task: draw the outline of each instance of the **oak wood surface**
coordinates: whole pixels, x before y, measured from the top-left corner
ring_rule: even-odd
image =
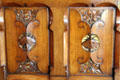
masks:
[[[82,79],[87,80],[113,80],[112,77],[103,77],[91,76],[74,76],[70,77],[70,80],[78,80]]]
[[[47,5],[49,7],[50,7],[51,10],[53,15],[53,21],[51,27],[52,31],[53,29],[54,35],[53,33],[54,37],[54,53],[55,53],[53,58],[54,62],[54,67],[51,68],[51,75],[63,75],[67,74],[65,73],[65,69],[63,59],[63,33],[65,29],[64,23],[63,21],[63,17],[68,7],[69,6],[76,3],[82,3],[89,4],[93,3],[98,4],[104,2],[110,2],[117,5],[117,0],[99,0],[101,1],[93,0],[76,0],[78,1],[71,0],[67,1],[69,0],[49,0],[51,1],[45,0],[28,0],[30,1],[26,0],[23,1],[19,0],[1,0],[1,5],[4,6],[8,6],[8,3],[16,3],[20,5],[24,6],[24,3],[28,5],[34,4],[37,3],[41,3]]]
[[[36,75],[21,75],[17,74],[19,75],[8,75],[7,80],[49,80],[49,79],[47,75],[38,75],[40,76]]]
[[[115,36],[116,34],[115,41],[115,80],[120,80],[120,50],[119,52],[120,48],[120,44],[119,46],[120,42],[120,33],[118,29],[120,26],[119,21],[120,21],[119,17],[120,17],[118,14],[117,19],[116,29],[116,33]]]
[[[69,35],[70,39],[70,44],[69,42],[70,49],[69,47],[70,53],[69,52],[70,56],[70,60],[69,58],[70,63],[69,68],[70,66],[70,73],[71,75],[76,74],[81,72],[79,72],[80,70],[80,64],[78,64],[78,58],[81,58],[81,63],[86,63],[88,60],[89,62],[90,56],[91,58],[96,64],[98,59],[97,58],[98,56],[102,58],[103,59],[103,63],[101,65],[101,67],[100,67],[104,74],[103,75],[105,74],[110,75],[112,75],[113,62],[113,58],[114,52],[113,54],[114,44],[114,26],[115,20],[114,15],[115,17],[115,12],[114,8],[104,8],[105,9],[101,17],[101,20],[105,21],[104,22],[104,26],[100,26],[100,24],[93,24],[92,28],[90,28],[90,27],[86,22],[82,22],[80,14],[77,9],[79,9],[79,8],[70,8],[70,27],[69,25],[70,29],[70,34],[69,32],[70,36]],[[84,37],[88,34],[95,34],[99,37],[100,41],[100,47],[94,52],[88,52],[83,49],[81,44],[82,42],[83,37]],[[97,9],[101,10],[102,8],[87,8],[90,9]],[[84,9],[85,8],[81,8],[80,9]]]
[[[4,10],[2,9],[0,9],[0,20],[1,18],[0,23],[0,67],[2,67],[6,65],[6,57],[5,44],[5,33],[4,20],[4,16],[3,18],[4,14]]]
[[[28,54],[29,59],[34,61],[38,63],[38,67],[41,72],[44,73],[48,73],[49,59],[49,45],[48,41],[49,43],[48,34],[48,13],[46,8],[35,8],[33,9],[37,9],[39,10],[37,14],[36,15],[36,20],[40,21],[39,22],[39,25],[35,24],[34,22],[29,24],[28,23],[27,29],[25,28],[26,26],[22,24],[24,23],[18,22],[16,22],[16,14],[14,13],[14,9],[17,9],[15,8],[6,8],[5,11],[6,28],[6,35],[7,51],[7,60],[8,72],[13,73],[15,73],[19,66],[21,62],[25,62],[27,56]],[[36,38],[36,42],[35,46],[31,51],[27,52],[20,48],[18,44],[18,39],[21,34],[27,33],[30,32],[33,36],[34,34],[35,40]],[[24,8],[16,8],[18,9],[22,9]]]
[[[0,80],[3,80],[4,78],[4,74],[3,69],[4,68],[0,67]]]
[[[65,26],[63,20],[64,13],[65,13],[69,5],[71,5],[75,3],[86,3],[88,4],[95,3],[110,2],[115,4],[116,6],[117,4],[117,0],[99,0],[101,1],[97,0],[75,0],[77,1],[73,0],[49,0],[51,1],[47,0],[28,0],[30,1],[26,0],[2,0],[0,1],[1,5],[1,6],[5,6],[5,5],[7,6],[8,4],[6,3],[17,3],[24,6],[24,4],[25,2],[28,6],[29,5],[36,3],[41,3],[45,4],[49,6],[51,10],[54,15],[53,16],[53,21],[51,27],[51,28],[54,32],[54,53],[55,53],[53,58],[54,62],[54,66],[51,69],[51,74],[49,75],[65,75],[66,73],[65,74],[65,69],[63,59],[63,54],[64,56],[63,51],[63,33],[66,27]],[[99,78],[97,76],[95,80]],[[84,79],[87,79],[85,78],[81,77]],[[87,80],[89,78],[88,76]],[[54,79],[56,80],[58,78]],[[1,70],[0,72],[1,74]],[[19,74],[18,76],[20,76]],[[26,77],[28,77],[27,75]],[[111,78],[109,79],[111,80]]]
[[[50,80],[67,80],[66,77],[60,76],[62,77],[58,76],[50,76]]]

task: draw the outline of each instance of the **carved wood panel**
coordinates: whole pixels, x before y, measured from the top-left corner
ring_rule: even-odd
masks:
[[[53,19],[52,28],[54,31],[54,55],[52,55],[52,57],[51,64],[52,64],[49,76],[49,78],[48,79],[48,75],[38,75],[39,73],[43,73],[39,68],[36,59],[35,60],[30,59],[29,52],[33,51],[36,45],[36,38],[32,33],[31,35],[31,30],[28,34],[26,28],[25,28],[25,32],[18,37],[18,43],[17,43],[20,49],[21,49],[26,53],[24,54],[28,53],[25,56],[21,55],[26,58],[23,62],[17,55],[17,62],[19,66],[24,66],[21,68],[22,67],[18,67],[15,72],[16,73],[20,73],[22,72],[20,71],[24,69],[26,71],[22,71],[23,74],[24,73],[32,73],[37,72],[38,74],[31,75],[31,74],[26,75],[22,74],[8,74],[11,73],[15,73],[13,72],[8,72],[7,80],[14,80],[18,79],[23,80],[39,80],[37,79],[45,80],[49,80],[47,79],[54,80],[58,80],[62,79],[67,80],[82,79],[91,80],[102,80],[100,79],[107,80],[112,80],[112,76],[107,77],[105,76],[97,76],[99,77],[93,76],[86,76],[88,74],[92,75],[93,74],[100,74],[98,73],[88,72],[84,73],[83,70],[84,69],[79,68],[82,66],[78,66],[80,67],[78,68],[82,70],[77,73],[80,75],[83,73],[84,76],[70,76],[72,74],[69,74],[69,69],[67,68],[66,67],[68,63],[67,64],[68,55],[71,55],[69,54],[63,54],[64,52],[67,53],[68,48],[66,48],[63,52],[63,44],[65,48],[66,47],[70,47],[68,43],[63,43],[69,41],[68,36],[66,38],[65,36],[68,35],[67,29],[66,32],[64,35],[67,40],[63,42],[63,33],[65,25],[64,26],[63,19],[64,14],[67,10],[69,5],[73,4],[74,3],[89,3],[91,6],[91,2],[90,0],[84,1],[80,0],[76,1],[70,0],[72,1],[59,1],[61,0],[53,1],[42,1],[36,0],[38,1],[33,0],[29,1],[23,0],[25,1],[7,0],[2,2],[5,3],[2,5],[7,6],[11,6],[11,2],[13,2],[14,6],[18,5],[16,3],[17,3],[23,6],[31,6],[40,6],[39,3],[40,2],[48,5],[51,9],[53,13]],[[101,43],[99,36],[95,34],[88,34],[84,36],[81,41],[81,45],[84,50],[89,53],[95,53],[100,47]],[[30,24],[29,23],[29,19],[31,22],[31,19],[25,17],[30,15],[23,16],[23,18],[19,18],[16,14],[19,12],[14,11],[17,18],[16,19],[17,25],[19,25],[19,21],[23,23],[25,27]],[[87,61],[87,65],[90,65],[86,68],[91,68],[91,63],[92,64],[94,63],[91,59],[88,63]],[[77,59],[78,64],[80,65],[82,61],[81,59],[83,58],[79,57],[79,59]],[[39,21],[34,18],[32,19],[35,20],[35,25],[37,24],[38,26],[39,22]],[[96,71],[98,72],[103,72],[100,67],[100,69]],[[104,61],[99,57],[96,57],[100,59],[100,63]],[[92,3],[96,3],[98,1],[95,1],[93,0]],[[95,23],[93,20],[89,23]],[[86,64],[84,65],[83,63],[82,67],[86,66]],[[103,22],[98,22],[101,23],[102,26]],[[91,30],[87,32],[92,32],[92,30]],[[31,67],[34,66],[32,69],[29,67]],[[107,2],[113,2],[111,1],[113,0],[109,1]],[[22,20],[24,18],[27,20]],[[23,68],[25,66],[27,66],[28,67]],[[25,13],[26,13],[26,11],[22,12]],[[67,75],[64,74],[67,72]],[[93,56],[97,56],[95,55],[93,54]],[[73,69],[76,69],[77,65],[76,67]],[[89,56],[91,57],[92,54]],[[69,66],[67,67],[70,67],[70,63]],[[77,75],[77,74],[76,72],[75,75]],[[100,1],[98,2],[99,4],[100,2]],[[36,10],[35,13],[36,15]],[[85,22],[84,19],[83,21]],[[80,25],[81,27],[81,22]],[[9,64],[8,62],[7,65]],[[101,63],[100,66],[101,68]],[[77,4],[76,6],[78,6]],[[89,19],[87,20],[89,21]],[[32,62],[32,66],[31,64]],[[29,66],[27,65],[31,65]],[[97,66],[99,66],[98,64]],[[84,75],[85,73],[86,75]],[[15,2],[15,5],[14,3]],[[34,4],[35,3],[37,4]],[[28,12],[29,14],[29,11]],[[79,22],[78,23],[79,25]],[[49,38],[50,40],[50,37]],[[93,44],[94,43],[96,44]],[[12,60],[12,57],[11,58]],[[12,64],[12,61],[11,62]],[[42,63],[41,64],[42,66]]]
[[[71,7],[69,11],[69,49],[69,66],[70,74],[73,75],[85,75],[83,74],[90,75],[112,75],[113,62],[113,58],[114,40],[114,33],[115,9],[111,7],[93,7],[95,8],[89,7],[90,8],[84,7],[79,8],[75,7]]]
[[[7,56],[7,60],[8,72],[11,73],[48,73],[49,67],[48,69],[49,63],[49,32],[48,25],[49,17],[48,13],[49,13],[47,8],[40,8],[36,7],[32,8],[17,8],[13,7],[15,8],[5,8],[5,12],[6,30],[6,38]]]

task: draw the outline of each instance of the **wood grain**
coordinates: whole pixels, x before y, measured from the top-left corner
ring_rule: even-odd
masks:
[[[70,66],[70,73],[71,75],[75,75],[76,73],[76,75],[80,74],[79,70],[80,66],[80,63],[79,65],[77,60],[80,56],[81,60],[82,58],[81,63],[86,63],[90,58],[91,57],[94,62],[97,63],[97,58],[98,56],[103,58],[103,62],[101,66],[101,70],[102,70],[104,74],[102,75],[112,75],[113,61],[113,55],[114,49],[113,51],[114,45],[114,25],[115,17],[114,19],[115,13],[114,8],[103,8],[105,9],[101,17],[102,21],[104,21],[104,25],[103,27],[98,24],[93,24],[92,28],[90,31],[90,26],[86,23],[81,21],[81,16],[80,15],[78,11],[77,13],[77,8],[70,8],[70,27],[69,25],[70,29],[70,44],[69,42],[70,49],[69,47],[70,53],[69,52],[70,56],[70,60],[69,58],[70,63],[69,68]],[[89,33],[93,34],[97,34],[100,39],[100,46],[98,50],[92,53],[90,52],[85,51],[82,47],[81,43],[84,36],[88,34],[91,34]],[[99,9],[99,10],[101,9],[97,8],[95,9]],[[85,9],[84,7],[83,9]],[[107,59],[106,57],[107,55]],[[81,25],[80,23],[81,22]]]
[[[50,76],[50,80],[67,80],[65,76],[64,78],[62,75],[62,77],[58,76]]]
[[[0,67],[0,80],[4,80],[4,76],[3,67]]]
[[[48,8],[49,6],[51,10],[54,15],[53,16],[53,21],[51,27],[52,31],[53,29],[54,35],[54,58],[53,56],[54,63],[54,67],[51,68],[51,75],[65,75],[65,69],[63,61],[63,34],[65,27],[63,22],[63,18],[64,14],[66,11],[68,7],[69,6],[76,3],[84,3],[88,4],[95,3],[110,2],[117,5],[117,0],[99,0],[101,1],[93,0],[76,0],[78,1],[71,0],[67,1],[69,0],[60,1],[62,0],[55,0],[57,1],[51,0],[52,1],[44,0],[28,0],[30,1],[26,0],[23,1],[19,0],[1,0],[1,5],[4,6],[9,4],[7,3],[16,3],[20,5],[24,6],[24,4],[31,5],[31,4],[40,3],[47,5],[48,5]]]
[[[120,28],[120,16],[119,18],[120,15],[117,15],[116,25],[116,29],[115,36],[116,34],[115,41],[115,80],[120,80],[120,50],[119,52],[120,48],[120,44],[119,46],[120,42],[120,33],[117,29],[119,26]],[[119,14],[120,14],[120,13],[119,12]]]
[[[54,13],[53,17],[53,21],[51,27],[52,31],[53,29],[54,35],[54,58],[53,56],[54,63],[54,67],[51,67],[51,74],[49,75],[65,75],[65,69],[63,61],[63,44],[64,46],[63,41],[63,33],[65,29],[65,26],[63,22],[63,18],[64,14],[68,8],[68,6],[69,6],[75,3],[85,3],[91,5],[91,3],[99,3],[104,2],[102,3],[106,2],[110,2],[116,5],[117,5],[117,0],[75,0],[77,1],[73,0],[55,0],[57,1],[53,0],[49,1],[50,0],[0,0],[1,7],[2,6],[6,6],[4,5],[8,6],[9,4],[7,3],[16,3],[23,6],[26,4],[29,5],[36,3],[42,3],[49,6],[52,11],[53,15]],[[96,80],[98,78],[97,76]],[[15,4],[14,6],[16,6]]]
[[[104,28],[100,28],[98,31],[97,27],[101,26],[99,25],[97,25],[93,26],[91,33],[97,34],[99,36],[100,40],[100,45],[99,49],[95,52],[94,51],[93,55],[98,55],[98,56],[103,58],[103,64],[101,66],[102,71],[103,69],[103,73],[110,75],[112,75],[112,72],[114,61],[113,62],[114,56],[114,42],[115,36],[114,31],[115,17],[114,18],[115,14],[115,9],[113,8],[106,8],[106,9],[103,14],[101,18],[104,22],[105,26],[104,24]],[[95,57],[96,56],[92,57],[95,58]],[[107,13],[107,17],[106,15]],[[107,59],[106,57],[107,55]],[[97,60],[97,57],[96,58]]]
[[[3,18],[4,14],[4,11],[1,7],[0,12],[0,80],[6,79],[5,78],[6,75],[5,75],[6,61],[6,56],[5,43],[5,31],[4,20],[4,16]]]
[[[95,76],[74,76],[70,77],[70,80],[78,80],[82,79],[87,80],[113,80],[112,77],[107,77]]]
[[[16,22],[16,16],[13,10],[16,8],[6,8],[5,11],[6,15],[5,13],[6,27],[6,32],[7,54],[7,60],[8,68],[8,72],[13,73],[16,71],[20,63],[25,61],[27,56],[27,53],[29,58],[29,59],[37,62],[38,64],[38,66],[41,72],[46,73],[48,73],[49,59],[49,45],[48,41],[49,43],[48,34],[49,36],[48,31],[49,31],[48,28],[48,13],[46,8],[33,8],[35,9],[39,9],[39,10],[36,16],[36,21],[37,19],[40,23],[37,27],[34,21],[32,24],[32,22],[28,25],[27,29],[26,29],[24,24],[20,22]],[[18,46],[18,37],[22,34],[26,32],[29,32],[33,34],[35,36],[36,40],[36,45],[29,53],[29,54]],[[23,8],[19,8],[17,9],[21,9]]]
[[[16,75],[8,75],[7,80],[49,80],[48,76],[46,75],[24,75],[18,74]]]
[[[5,12],[6,28],[6,41],[7,47],[6,45],[7,51],[7,62],[8,72],[16,72],[17,69],[19,64],[18,62],[25,61],[26,58],[25,53],[22,49],[19,48],[18,43],[18,36],[23,33],[23,30],[25,33],[25,26],[21,23],[17,24],[21,27],[16,26],[15,23],[16,19],[16,15],[15,15],[14,11],[10,10],[11,9],[6,9]]]
[[[84,59],[80,62],[83,63],[87,62],[90,58],[90,53],[87,52],[83,50],[81,45],[82,39],[83,37],[89,33],[90,33],[90,29],[89,25],[84,22],[82,22],[80,14],[78,13],[76,9],[72,8],[70,10],[70,21],[69,19],[70,23],[70,24],[69,28],[70,26],[69,34],[70,40],[69,47],[70,45],[69,52],[70,50],[69,55],[70,56],[69,60],[70,64],[69,62],[70,72],[70,74],[75,74],[79,72],[79,68],[80,64],[78,64],[78,58]],[[82,26],[84,27],[81,27]]]
[[[4,10],[2,9],[0,9],[0,67],[3,66],[1,67],[6,66],[6,57],[5,44],[5,33],[4,20],[3,15],[4,17]]]
[[[38,13],[37,12],[36,19],[40,22],[39,26],[36,26],[36,29],[35,27],[31,33],[33,33],[33,34],[36,38],[36,45],[34,49],[30,51],[32,52],[29,53],[29,58],[32,60],[36,61],[38,64],[38,66],[41,72],[42,71],[44,73],[48,73],[49,67],[48,68],[49,64],[49,35],[48,30],[49,32],[48,27],[48,18],[49,16],[46,8],[41,8]]]

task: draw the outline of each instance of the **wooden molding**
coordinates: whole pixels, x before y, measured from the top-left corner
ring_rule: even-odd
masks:
[[[6,66],[6,59],[5,46],[5,34],[4,21],[4,12],[2,8],[0,10],[0,66],[3,67],[1,66]]]

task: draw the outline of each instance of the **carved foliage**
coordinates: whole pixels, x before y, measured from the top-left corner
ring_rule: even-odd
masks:
[[[38,11],[38,9],[17,9],[15,10],[16,16],[16,20],[21,22],[24,23],[25,27],[26,26],[28,25],[30,21],[34,21],[36,19],[36,15]]]
[[[104,26],[104,22],[101,20],[101,16],[104,11],[104,9],[97,9],[99,10],[92,8],[77,8],[77,10],[81,16],[81,20],[84,22],[86,22],[92,29],[93,24],[97,22],[100,22],[101,25],[101,21],[103,26]],[[91,54],[97,50],[98,50],[98,49],[100,45],[99,35],[98,37],[97,34],[92,33],[88,33],[90,34],[84,36],[81,43],[83,49],[86,51],[90,52]],[[96,57],[102,61],[99,63],[95,63],[92,59],[91,57],[90,60],[85,63],[80,63],[79,59],[78,58],[78,62],[80,65],[80,72],[83,73],[93,73],[97,74],[99,73],[103,73],[100,67],[101,63],[102,65],[103,60],[104,59],[100,58],[98,56]]]
[[[20,64],[18,70],[17,68],[17,72],[40,72],[38,68],[37,63],[33,61],[31,61],[27,58],[25,62],[23,62]]]
[[[32,36],[32,33],[27,31],[28,24],[32,21],[35,21],[36,19],[36,15],[38,11],[38,9],[28,9],[24,8],[20,9],[18,8],[17,10],[17,7],[14,11],[16,14],[16,21],[18,22],[22,22],[26,28],[26,33],[22,33],[18,38],[18,46],[26,52],[27,52],[27,55],[30,53],[28,52],[32,50],[32,49],[36,44],[36,40],[34,36],[33,34]],[[40,70],[39,70],[36,62],[35,61],[31,61],[28,57],[28,55],[27,58],[25,62],[20,63],[19,68],[18,66],[17,72],[40,72]]]
[[[78,9],[77,9],[81,16],[82,21],[86,22],[87,23],[92,27],[93,24],[97,21],[101,20],[101,16],[104,10],[104,9],[99,10],[95,9],[88,8],[90,9],[86,8],[80,8]]]

